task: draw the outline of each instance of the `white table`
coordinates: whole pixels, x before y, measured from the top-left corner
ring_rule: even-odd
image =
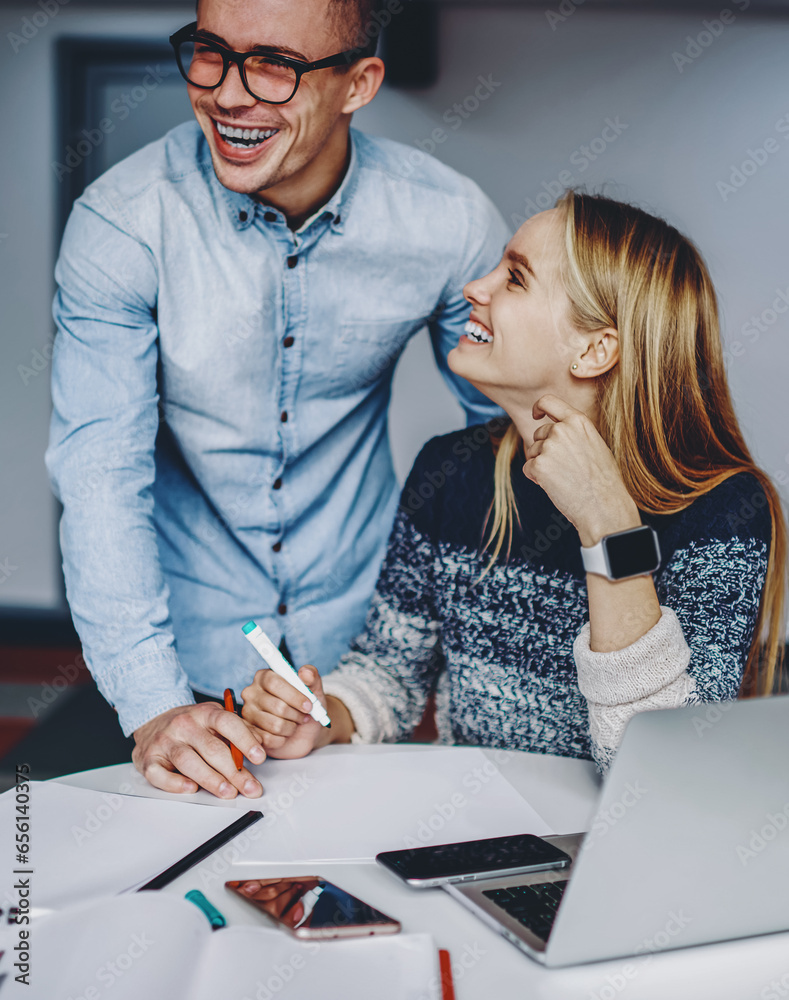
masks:
[[[545,970],[493,932],[439,889],[416,891],[401,885],[375,863],[321,863],[320,872],[306,871],[302,864],[255,865],[254,876],[319,874],[401,921],[405,932],[431,932],[438,947],[447,948],[452,956],[457,1000],[620,1000],[768,1000],[789,995],[789,933],[626,960],[559,970]],[[513,756],[501,772],[559,834],[589,829],[600,784],[591,762],[522,753]],[[129,763],[68,776],[58,781],[101,791],[117,791],[134,770]],[[240,899],[225,897],[220,907],[231,924],[266,921]],[[181,894],[196,886],[189,872],[163,890]],[[253,877],[249,867],[238,864],[222,876],[226,879]],[[392,752],[392,747],[357,747],[354,753]],[[329,747],[320,753],[347,752],[347,748]],[[771,993],[770,981],[784,984]],[[398,746],[404,752],[425,747]],[[783,891],[781,880],[777,880],[776,891]]]

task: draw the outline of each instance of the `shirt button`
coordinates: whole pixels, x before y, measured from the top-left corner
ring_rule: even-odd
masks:
[[[293,346],[295,342],[295,338],[293,336],[289,336],[284,339],[283,344],[285,348],[289,348]]]
[[[287,605],[283,603],[279,605],[277,610],[280,615],[285,615],[287,612]]]
[[[296,268],[299,259],[298,256],[291,256],[287,258],[287,264],[290,269]]]
[[[240,211],[239,214],[239,219],[242,223],[247,221],[248,217],[248,213],[245,211]]]
[[[269,223],[277,221],[277,215],[273,212],[269,211],[264,214],[264,220]]]
[[[281,489],[282,485],[282,480],[283,479],[279,478],[274,481],[273,486],[273,490],[277,490]]]
[[[275,553],[279,553],[280,552],[282,548],[282,544],[281,542],[277,542],[272,545],[272,549]]]
[[[283,411],[280,418],[282,423],[287,423],[288,419],[288,413],[285,411]]]

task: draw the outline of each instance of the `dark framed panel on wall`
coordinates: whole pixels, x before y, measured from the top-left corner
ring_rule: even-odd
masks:
[[[58,246],[73,203],[89,184],[117,162],[161,136],[172,127],[193,117],[185,85],[177,68],[172,49],[166,40],[154,39],[127,40],[75,37],[65,37],[58,40],[56,80],[57,145],[52,167],[57,189],[57,227],[56,240]]]

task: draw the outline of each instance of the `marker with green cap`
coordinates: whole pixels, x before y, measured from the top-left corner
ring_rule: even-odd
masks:
[[[198,890],[191,890],[185,894],[185,898],[196,905],[205,915],[209,921],[213,930],[217,930],[226,926],[226,920],[220,911]]]
[[[243,633],[271,669],[305,696],[312,704],[312,708],[308,714],[326,728],[331,728],[331,721],[322,704],[303,682],[299,677],[296,671],[288,662],[270,639],[254,621],[249,621],[242,629]]]

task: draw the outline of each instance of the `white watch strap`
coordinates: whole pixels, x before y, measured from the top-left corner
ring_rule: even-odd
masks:
[[[609,578],[609,572],[602,540],[595,545],[587,548],[582,546],[581,551],[584,567],[587,573],[591,573]]]

